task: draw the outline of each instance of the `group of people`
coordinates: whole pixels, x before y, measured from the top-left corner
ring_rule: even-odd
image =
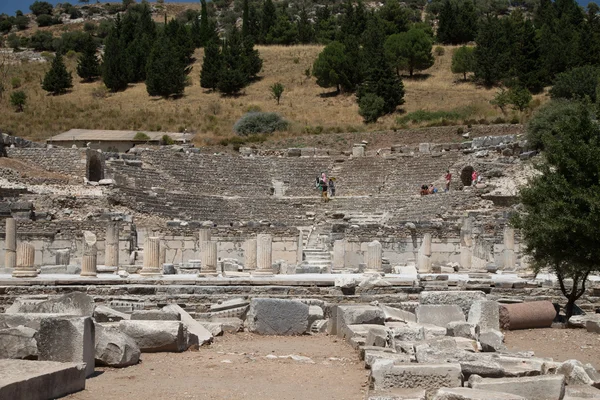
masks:
[[[420,192],[421,196],[427,195],[434,194],[438,193],[438,189],[432,184],[426,185],[428,184],[425,184],[421,186]],[[450,186],[452,177],[452,175],[448,169],[444,177],[445,179],[445,185],[444,192],[448,192],[450,190]]]
[[[322,201],[326,202],[330,200],[330,198],[335,196],[335,177],[327,177],[325,172],[322,172],[321,175],[316,177],[315,187],[322,193]],[[330,197],[327,196],[330,192]]]

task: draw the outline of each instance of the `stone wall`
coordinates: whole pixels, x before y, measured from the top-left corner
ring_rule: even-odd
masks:
[[[14,158],[39,166],[49,171],[82,178],[86,176],[86,171],[87,149],[72,149],[54,147],[50,148],[11,148],[7,149],[8,156]]]

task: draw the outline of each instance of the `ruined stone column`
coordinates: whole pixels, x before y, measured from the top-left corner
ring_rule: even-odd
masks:
[[[95,234],[89,231],[84,231],[83,250],[83,255],[82,260],[81,271],[80,276],[93,277],[97,277],[97,239]]]
[[[105,266],[110,267],[119,267],[119,221],[110,221],[108,224],[105,237]]]
[[[432,255],[431,247],[432,239],[430,233],[425,233],[423,239],[421,246],[419,250],[418,259],[418,273],[429,273],[431,270],[431,253]]]
[[[68,266],[70,263],[70,249],[61,249],[56,251],[55,260],[55,264],[59,266],[66,265],[64,266]]]
[[[296,264],[298,265],[302,264],[303,260],[303,231],[299,230],[298,240],[297,247],[297,257]]]
[[[375,240],[375,241],[369,243],[367,247],[366,258],[365,262],[367,270],[364,272],[378,272],[376,273],[382,272],[382,246],[379,241]]]
[[[472,248],[473,244],[472,235],[472,225],[471,220],[467,218],[464,220],[463,225],[460,230],[460,239],[461,261],[461,268],[465,270],[470,270],[472,267]]]
[[[251,271],[256,269],[257,265],[257,239],[248,239],[245,244],[244,254],[245,260],[244,270],[248,270]]]
[[[503,270],[514,270],[516,267],[515,246],[514,229],[507,225],[505,226],[503,234],[504,238],[503,262]]]
[[[140,270],[140,275],[147,276],[159,276],[163,274],[160,267],[160,237],[146,237],[144,244],[144,254],[143,267],[141,271]]]
[[[16,265],[12,272],[12,276],[18,278],[37,277],[38,273],[34,266],[35,258],[35,249],[34,245],[26,242],[22,242],[18,244],[16,252]]]
[[[16,222],[14,218],[6,218],[5,249],[5,268],[15,268],[17,263],[17,257],[16,252],[17,248],[16,237]]]
[[[200,242],[201,260],[201,270],[199,276],[218,276],[217,267],[217,241],[204,241]]]
[[[210,229],[200,229],[199,232],[199,243],[200,243],[212,240],[211,239],[211,233]]]
[[[272,239],[271,235],[267,234],[258,234],[257,237],[257,268],[254,272],[254,274],[259,275],[273,275],[274,273],[272,266]]]
[[[345,244],[346,244],[345,240],[335,240],[333,247],[333,264],[332,266],[333,270],[340,270],[344,269],[345,265]]]

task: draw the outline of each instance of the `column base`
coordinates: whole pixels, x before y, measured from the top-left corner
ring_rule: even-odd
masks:
[[[262,269],[260,270],[256,270],[250,271],[251,273],[251,275],[262,276],[271,276],[275,275],[273,269]]]
[[[214,271],[205,271],[207,272],[202,272],[198,273],[197,277],[218,277],[218,272]]]
[[[147,277],[153,277],[162,276],[162,272],[161,270],[152,268],[153,269],[148,268],[146,269],[142,269],[139,273],[139,275]]]
[[[12,273],[12,277],[19,278],[28,278],[37,277],[39,272],[35,269],[29,270],[19,270],[15,269]]]

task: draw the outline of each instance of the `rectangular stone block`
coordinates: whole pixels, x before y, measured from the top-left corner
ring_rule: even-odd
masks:
[[[379,360],[374,362],[371,368],[371,384],[373,388],[377,390],[393,388],[418,388],[430,391],[436,390],[443,387],[457,387],[462,386],[462,376],[460,364],[456,363],[413,365],[409,364],[395,365],[393,360]]]
[[[417,323],[430,324],[442,327],[446,327],[449,322],[458,321],[465,322],[465,316],[461,308],[457,305],[419,305],[416,310]]]
[[[337,306],[337,332],[338,336],[344,335],[345,327],[349,325],[362,324],[384,325],[385,321],[385,316],[383,312],[379,307],[373,306],[358,305],[354,306],[344,306]]]
[[[497,302],[485,300],[480,300],[473,302],[468,315],[468,322],[474,324],[479,325],[481,331],[483,332],[491,329],[494,330],[500,330],[499,319],[499,306]]]
[[[179,313],[174,311],[166,310],[134,310],[130,318],[132,320],[147,320],[170,321],[180,321],[181,317]]]
[[[451,304],[459,305],[462,309],[464,314],[468,315],[472,302],[479,300],[486,300],[485,293],[481,291],[422,291],[419,296],[419,303],[425,305],[453,305]]]
[[[55,318],[45,318],[41,320],[37,338],[38,354],[38,359],[42,361],[74,362],[79,363],[86,363],[85,376],[88,377],[94,373],[95,361],[95,329],[93,321],[90,317],[57,317]]]
[[[187,331],[181,322],[177,321],[139,321],[123,320],[119,322],[119,329],[134,340],[142,352],[180,352],[185,351],[188,347]]]
[[[469,380],[469,387],[476,389],[515,394],[526,398],[530,400],[562,400],[565,392],[565,379],[563,375],[553,375],[551,376],[540,376],[494,379],[496,378],[483,378],[476,376],[472,376]]]
[[[246,320],[249,331],[264,335],[300,335],[306,332],[308,327],[309,306],[299,301],[295,300],[270,299],[266,298],[256,298],[251,300],[250,307]]]
[[[2,359],[0,363],[0,399],[15,400],[43,400],[59,398],[85,389],[86,369],[83,364],[46,361],[35,361]]]

